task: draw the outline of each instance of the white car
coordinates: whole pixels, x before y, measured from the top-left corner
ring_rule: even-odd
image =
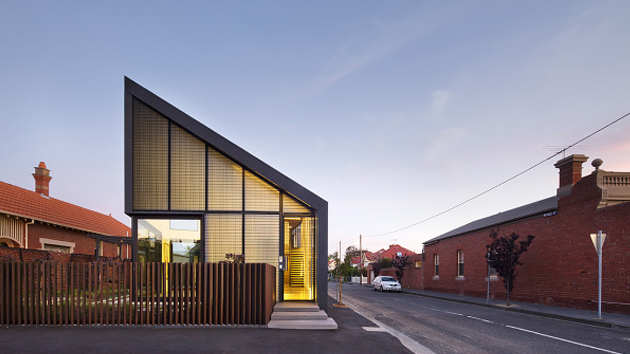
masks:
[[[374,291],[378,290],[383,291],[396,291],[401,292],[401,284],[394,278],[390,276],[377,276],[372,282],[374,287]]]

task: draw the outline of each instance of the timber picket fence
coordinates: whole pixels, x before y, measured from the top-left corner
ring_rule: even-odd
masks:
[[[244,263],[142,263],[120,262],[116,263],[0,262],[0,325],[264,325],[269,321],[275,301],[276,283],[275,268],[268,264]]]

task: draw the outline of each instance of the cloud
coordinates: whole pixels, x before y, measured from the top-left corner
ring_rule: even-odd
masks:
[[[447,7],[431,11],[421,8],[403,20],[395,22],[376,22],[372,30],[377,34],[363,46],[343,44],[341,52],[337,52],[333,62],[328,65],[332,68],[330,72],[319,77],[306,84],[301,91],[302,95],[306,97],[313,95],[328,88],[355,72],[407,46],[418,39],[431,35],[446,23],[455,21],[454,16]],[[347,39],[351,43],[364,41],[366,37],[371,36],[373,33],[361,33],[359,38]]]
[[[464,129],[460,127],[455,127],[453,128],[447,128],[442,130],[435,135],[434,135],[424,153],[424,159],[426,163],[432,163],[437,161],[444,157],[457,146],[460,141],[467,135]]]
[[[430,116],[431,120],[436,121],[442,121],[444,117],[444,113],[446,109],[450,96],[449,91],[441,90],[437,90],[432,93],[432,99],[430,105]]]

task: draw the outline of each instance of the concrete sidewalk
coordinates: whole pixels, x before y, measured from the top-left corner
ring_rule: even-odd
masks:
[[[630,315],[602,313],[602,319],[597,319],[598,315],[597,311],[580,310],[537,304],[511,301],[511,306],[507,306],[505,300],[490,299],[486,304],[486,298],[482,298],[452,294],[441,293],[437,292],[403,289],[404,293],[433,298],[490,307],[510,311],[525,313],[540,316],[572,321],[610,328],[617,328],[630,331]]]
[[[338,308],[331,305],[336,301],[329,297],[329,305],[326,311],[338,324],[338,331],[300,330],[286,330],[268,329],[263,326],[249,327],[225,326],[208,327],[200,326],[159,327],[131,326],[87,326],[65,327],[53,326],[31,327],[0,327],[0,354],[17,353],[29,354],[50,353],[72,354],[77,353],[217,353],[249,353],[253,354],[294,353],[312,354],[331,353],[343,353],[381,354],[385,352],[398,353],[412,353],[397,339],[389,333],[376,331],[375,324],[348,308]]]

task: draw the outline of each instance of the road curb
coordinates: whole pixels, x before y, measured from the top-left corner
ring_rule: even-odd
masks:
[[[630,326],[616,324],[593,319],[593,320],[561,315],[523,309],[502,307],[497,305],[487,304],[461,299],[456,299],[425,294],[410,292],[403,289],[402,293],[418,296],[443,300],[468,304],[497,309],[521,313],[543,317],[558,319],[563,320],[592,325],[600,327],[630,331]]]

